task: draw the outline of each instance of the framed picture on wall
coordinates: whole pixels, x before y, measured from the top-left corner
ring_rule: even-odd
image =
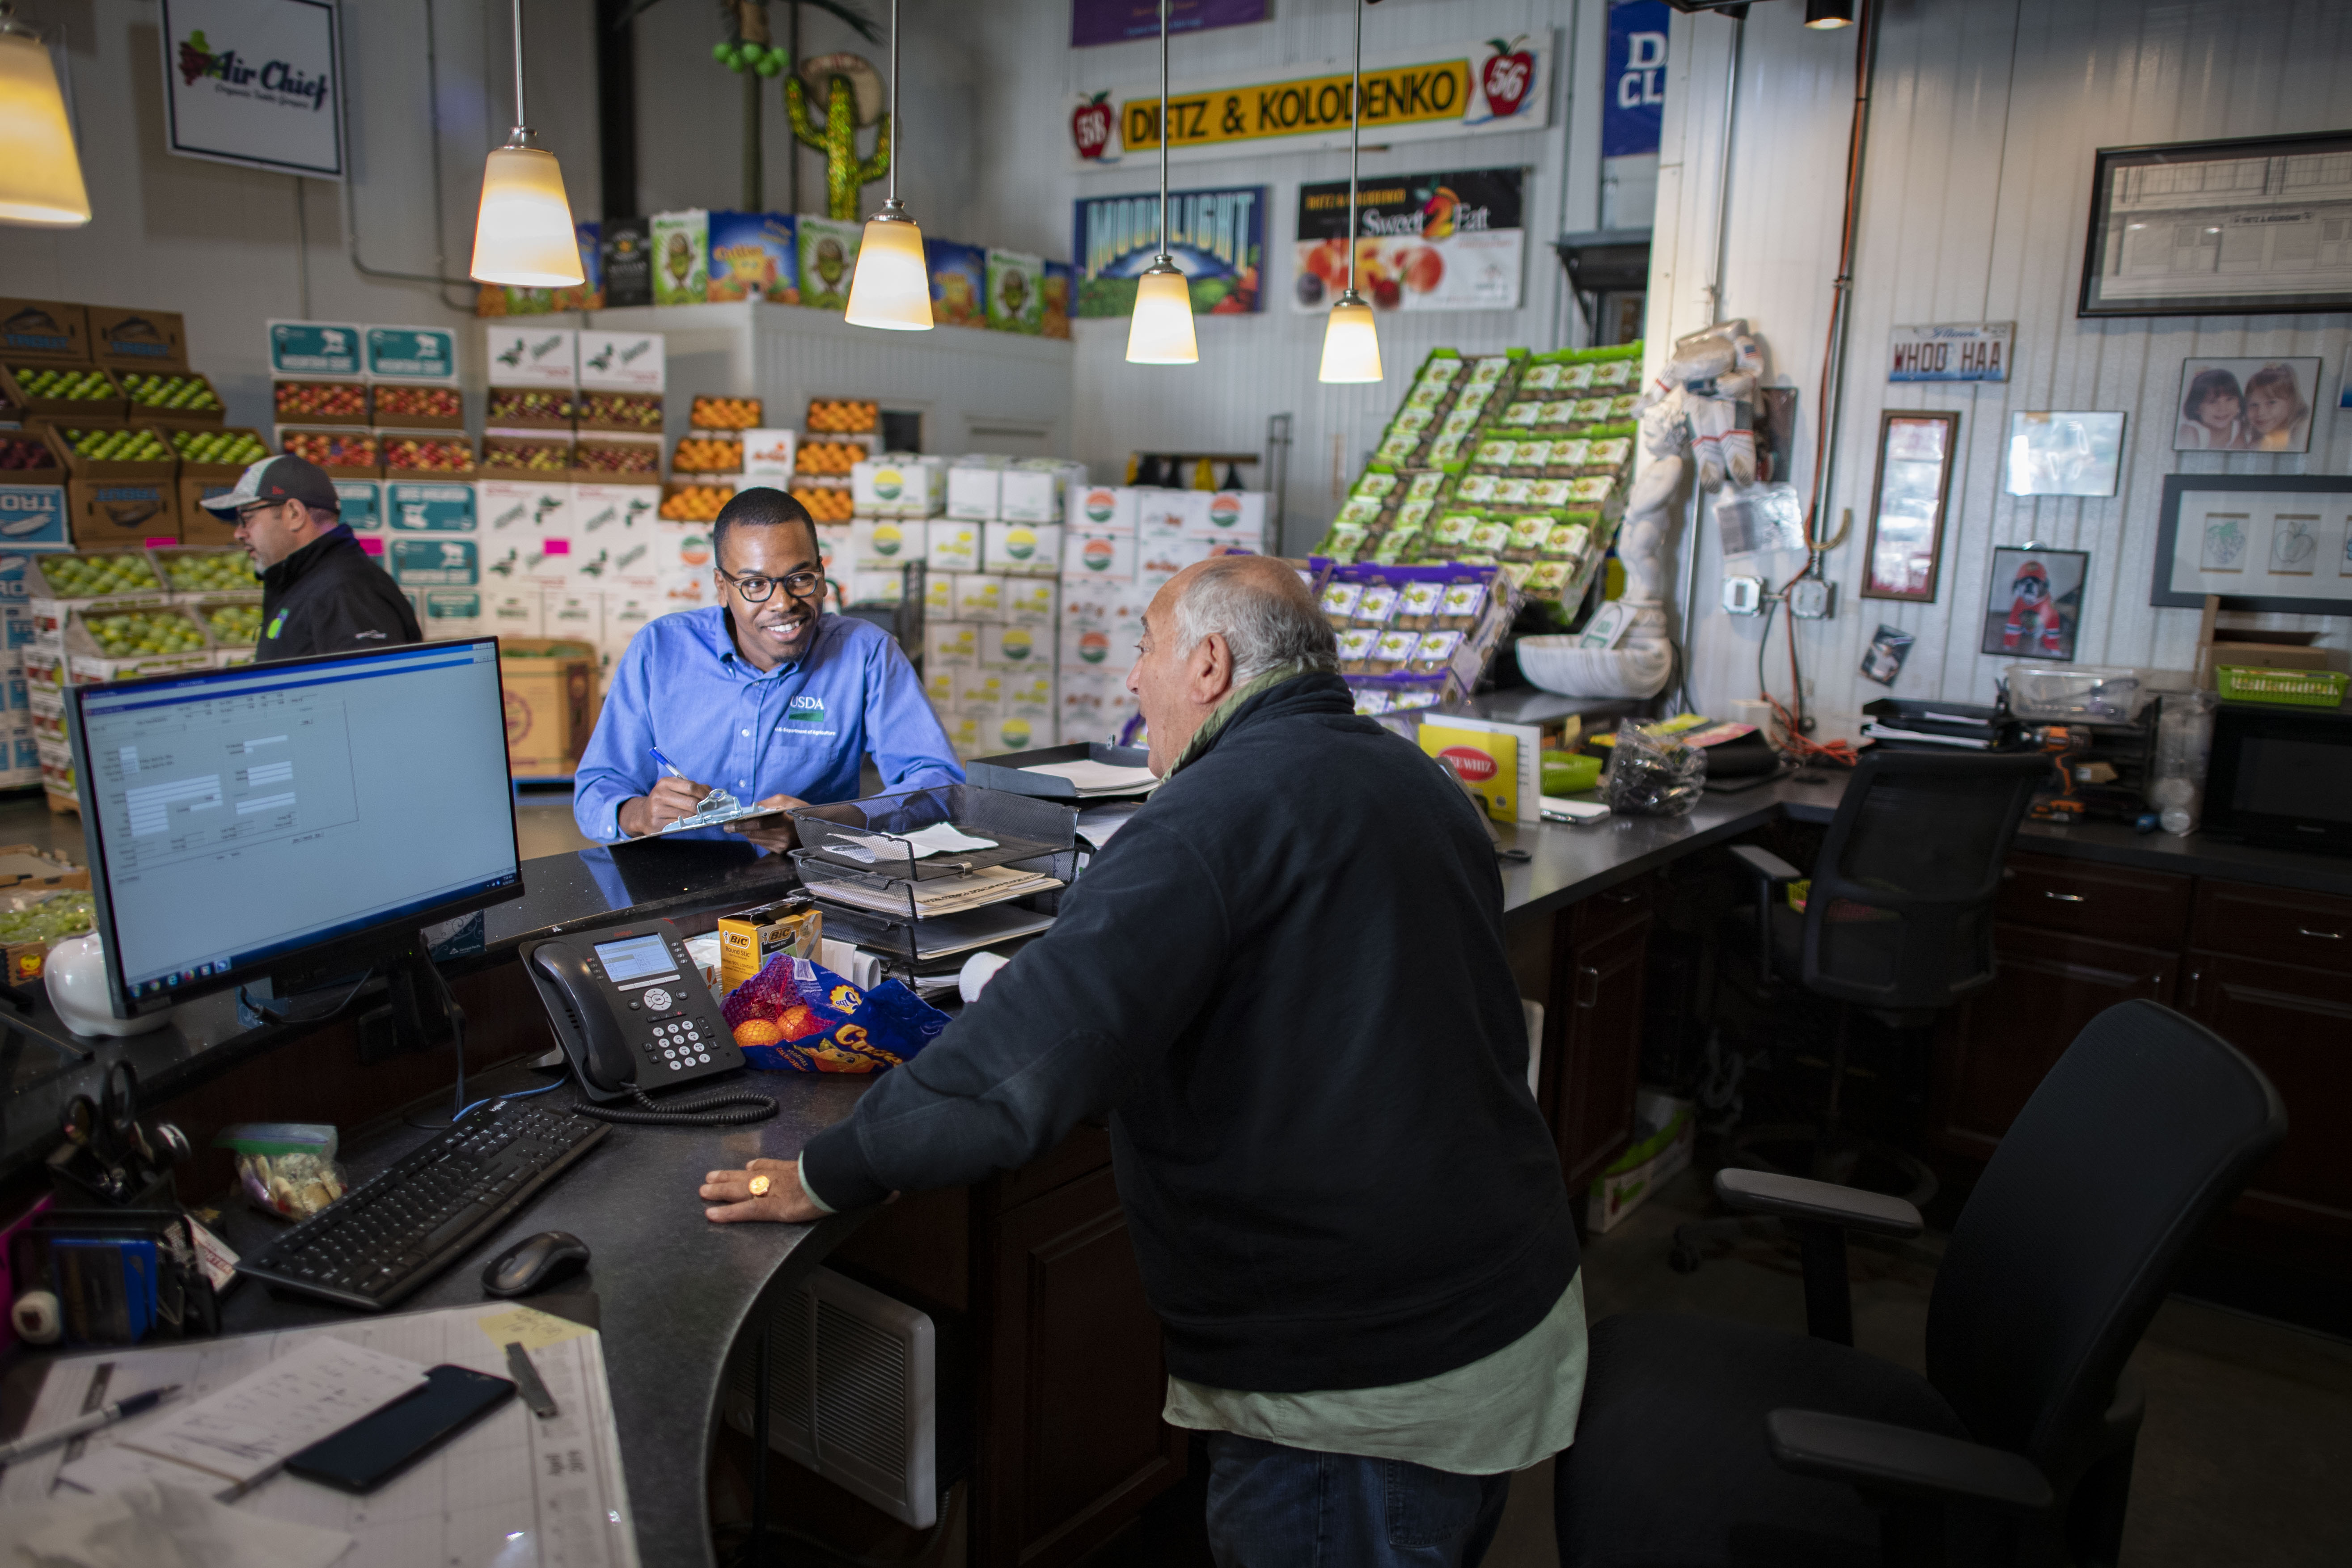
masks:
[[[2352,616],[2352,475],[2187,475],[2167,476],[2160,504],[2151,605],[2199,609],[2208,595],[2221,595],[2231,609],[2295,614]]]
[[[2316,357],[2185,359],[2172,450],[2306,453],[2310,443],[2313,409],[2317,399],[2322,361]]]
[[[1863,597],[1927,602],[1936,598],[1941,539],[1959,418],[1958,412],[1885,411],[1882,416]]]
[[[2074,496],[2112,497],[2116,493],[2126,416],[2122,412],[2016,412],[2011,414],[2005,478],[2006,493],[2016,496]]]
[[[2352,214],[2352,130],[2300,135],[2102,149],[2095,153],[2089,228],[2077,312],[2081,317],[2336,311],[2352,309],[2352,264],[2343,235]]]
[[[2029,545],[1994,549],[1980,651],[1989,655],[2011,655],[2021,658],[2067,661],[2074,659],[2084,604],[2088,552]]]

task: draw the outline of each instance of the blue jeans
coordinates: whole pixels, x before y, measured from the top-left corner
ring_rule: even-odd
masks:
[[[1310,1451],[1218,1431],[1207,1436],[1211,1463],[1206,1511],[1207,1531],[1218,1568],[1477,1568],[1496,1533],[1507,1495],[1510,1475],[1465,1476],[1402,1461]]]

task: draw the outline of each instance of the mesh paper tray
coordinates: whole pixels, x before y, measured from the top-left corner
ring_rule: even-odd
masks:
[[[1024,771],[1041,763],[1091,761],[1119,767],[1144,767],[1150,763],[1148,747],[1123,747],[1098,742],[1062,745],[968,760],[962,765],[972,785],[1045,799],[1076,802],[1082,798],[1088,804],[1131,797],[1127,795],[1079,796],[1074,784],[1066,778]]]
[[[1069,805],[967,784],[947,784],[882,795],[860,800],[790,808],[801,846],[793,855],[806,878],[809,865],[866,879],[926,880],[1069,851],[1075,845],[1076,808]],[[992,847],[937,852],[924,858],[900,836],[942,823],[967,836],[994,841]]]

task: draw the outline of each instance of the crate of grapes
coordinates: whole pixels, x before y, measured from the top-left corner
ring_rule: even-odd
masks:
[[[122,549],[33,554],[24,571],[25,597],[34,626],[35,646],[59,647],[67,615],[80,605],[97,600],[138,606],[161,606],[169,603],[168,588],[142,548],[130,546]]]
[[[200,600],[219,602],[249,601],[257,605],[261,597],[261,584],[243,547],[153,546],[147,551],[156,571],[167,585],[173,605],[194,605]]]
[[[166,484],[177,477],[179,458],[163,435],[152,428],[115,425],[85,426],[54,420],[47,437],[74,479],[89,480],[129,480]]]
[[[94,923],[94,899],[89,890],[30,890],[0,896],[0,964],[5,964],[5,982],[14,986],[37,980],[43,973],[47,953],[58,942],[89,933]]]
[[[96,683],[215,666],[215,647],[203,622],[185,606],[130,607],[103,604],[74,609],[68,620],[64,640],[68,677],[74,684]]]

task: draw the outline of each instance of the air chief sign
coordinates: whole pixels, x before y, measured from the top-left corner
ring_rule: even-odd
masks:
[[[336,8],[323,0],[162,0],[168,149],[177,154],[338,181],[344,175],[341,68]]]
[[[1363,71],[1361,124],[1365,140],[1381,143],[1542,128],[1548,121],[1549,34],[1538,40],[1499,37],[1454,47],[1425,49],[1394,63],[1368,63]],[[1170,95],[1167,113],[1170,155],[1223,155],[1265,149],[1303,150],[1347,145],[1349,132],[1350,73],[1345,69],[1294,71],[1207,87],[1188,86]],[[1074,158],[1083,167],[1118,166],[1124,154],[1157,152],[1160,136],[1160,104],[1156,84],[1081,92],[1074,106],[1069,125]]]

